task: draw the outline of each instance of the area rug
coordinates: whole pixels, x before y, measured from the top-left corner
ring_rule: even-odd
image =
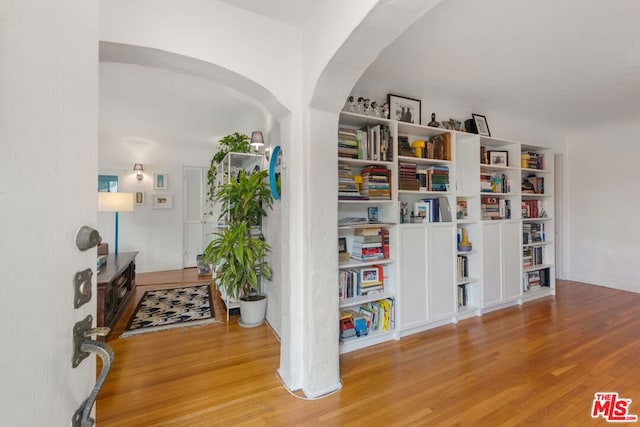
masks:
[[[138,304],[134,313],[121,337],[123,338],[139,334],[175,328],[207,324],[215,322],[210,285],[196,285],[192,286],[168,289],[162,289],[146,291]]]

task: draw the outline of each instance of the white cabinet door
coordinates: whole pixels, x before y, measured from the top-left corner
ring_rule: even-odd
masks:
[[[425,324],[428,320],[427,267],[426,263],[427,255],[427,235],[426,228],[419,226],[407,227],[400,227],[400,240],[401,302],[401,329],[407,329]]]
[[[428,266],[429,278],[428,282],[429,300],[429,308],[430,320],[439,320],[455,316],[455,297],[456,293],[454,276],[455,272],[454,268],[455,251],[454,247],[455,235],[453,223],[430,224],[428,235],[429,248],[428,253]]]
[[[521,253],[521,227],[520,222],[488,222],[483,224],[482,241],[482,275],[483,297],[483,307],[486,307],[515,300],[520,297]]]
[[[501,224],[488,222],[482,224],[482,275],[483,307],[496,304],[502,302],[502,282],[501,241]]]
[[[521,281],[521,255],[522,251],[521,238],[522,235],[520,222],[507,222],[502,224],[502,248],[503,270],[503,297],[504,301],[511,301],[520,297]]]

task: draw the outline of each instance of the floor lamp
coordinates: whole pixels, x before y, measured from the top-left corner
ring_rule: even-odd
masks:
[[[118,255],[118,216],[119,212],[129,212],[134,210],[134,193],[107,192],[98,192],[98,212],[115,212],[115,255]]]

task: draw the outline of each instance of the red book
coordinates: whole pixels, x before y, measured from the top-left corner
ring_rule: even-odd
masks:
[[[387,259],[390,257],[390,252],[389,243],[390,245],[389,231],[386,229],[381,229],[382,245],[382,250],[384,258]]]

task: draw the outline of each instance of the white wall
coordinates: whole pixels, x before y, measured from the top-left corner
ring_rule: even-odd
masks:
[[[212,156],[217,149],[217,141],[224,135],[237,131],[250,135],[251,130],[267,130],[269,118],[263,107],[245,95],[212,81],[188,75],[135,65],[114,63],[100,63],[100,101],[99,166],[101,173],[117,173],[121,179],[121,192],[145,192],[145,205],[136,205],[134,212],[120,213],[119,218],[119,252],[139,251],[136,261],[138,273],[183,268],[183,166],[195,166],[208,167]],[[114,235],[114,213],[98,213],[98,225],[104,241],[110,243],[113,253]],[[153,193],[173,195],[173,209],[152,209],[152,197]],[[153,173],[169,173],[168,190],[153,190]],[[132,169],[134,163],[143,163],[144,179],[138,182]]]
[[[640,234],[640,224],[637,219],[640,203],[638,199],[638,177],[637,172],[640,147],[638,140],[640,133],[640,120],[598,125],[571,133],[567,142],[568,196],[568,226],[569,230],[568,273],[570,279],[629,291],[640,292],[636,269],[638,261]]]
[[[76,322],[96,311],[95,275],[93,283],[93,301],[74,310],[72,278],[77,271],[95,267],[96,249],[80,252],[74,244],[76,231],[83,225],[96,226],[97,106],[98,62],[97,55],[98,9],[96,0],[39,1],[3,0],[0,5],[0,206],[0,264],[4,294],[0,301],[0,335],[3,341],[0,356],[0,424],[8,426],[69,426],[74,413],[88,396],[95,382],[95,358],[89,357],[74,370],[71,363],[73,327]]]

